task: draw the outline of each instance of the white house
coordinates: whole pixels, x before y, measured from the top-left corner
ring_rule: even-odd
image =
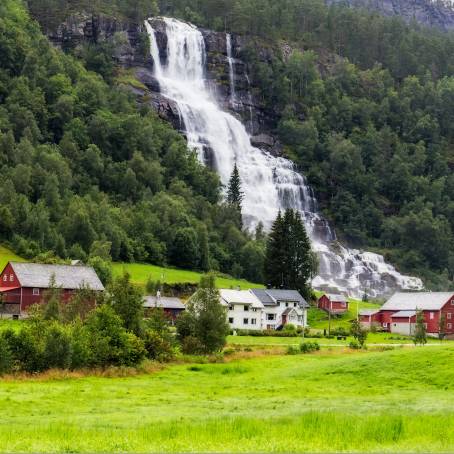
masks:
[[[229,325],[233,329],[263,330],[263,315],[264,307],[260,300],[250,291],[232,290],[220,290],[221,304],[227,308],[228,308],[228,319]]]
[[[292,290],[270,289],[254,289],[250,291],[260,300],[264,307],[264,318],[263,329],[269,329],[271,330],[280,329],[287,324],[292,324],[298,327],[307,327],[307,311],[309,305],[298,291]]]

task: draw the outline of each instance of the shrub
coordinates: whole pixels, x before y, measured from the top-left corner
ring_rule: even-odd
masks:
[[[189,335],[189,336],[184,337],[182,341],[181,346],[183,353],[188,354],[199,354],[203,353],[204,349],[203,345],[201,343],[198,338]]]
[[[4,338],[9,346],[14,364],[14,369],[21,370],[32,373],[44,370],[44,358],[43,360],[44,344],[42,341],[42,336],[35,336],[36,332],[30,327],[25,327],[16,333],[12,330],[8,330],[3,333]]]
[[[66,329],[57,323],[52,323],[46,330],[44,336],[44,342],[43,365],[44,369],[51,368],[60,368],[65,369],[70,367],[72,353],[71,338]]]
[[[235,353],[236,351],[236,349],[234,348],[228,348],[224,349],[224,352],[223,352],[225,356],[229,356]]]
[[[144,332],[143,338],[144,346],[146,351],[146,355],[149,359],[156,360],[161,362],[165,362],[171,360],[174,356],[174,352],[172,344],[166,339],[158,332],[152,329],[149,329]]]
[[[297,331],[296,326],[292,324],[287,324],[285,325],[283,330],[286,332],[294,332],[296,333]]]
[[[298,355],[296,354],[300,353],[300,349],[296,346],[288,346],[287,349],[287,354],[290,355]]]
[[[0,375],[2,375],[11,372],[13,369],[13,358],[8,341],[7,340],[2,333],[0,337]]]
[[[79,322],[75,323],[72,327],[71,344],[71,352],[72,350],[70,369],[79,369],[87,366],[93,363],[92,358],[92,352],[90,346],[90,342],[89,333],[87,329]]]
[[[356,340],[354,340],[350,342],[349,347],[352,349],[357,350],[362,348],[358,341]]]
[[[305,354],[320,350],[320,345],[316,342],[305,342],[300,345],[300,351]]]

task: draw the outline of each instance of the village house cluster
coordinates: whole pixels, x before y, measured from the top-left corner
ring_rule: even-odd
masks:
[[[67,302],[80,288],[87,288],[96,292],[103,292],[105,289],[94,269],[83,265],[55,265],[9,262],[0,274],[0,299],[2,316],[14,318],[26,317],[29,306],[42,302],[45,292],[53,285],[60,289],[62,301]],[[226,309],[229,326],[234,330],[280,330],[290,323],[299,329],[308,327],[307,312],[310,306],[296,290],[276,289],[256,289],[246,290],[220,289],[220,302]],[[379,309],[367,309],[359,311],[359,320],[364,328],[373,329],[411,336],[415,332],[417,313],[422,312],[427,333],[434,336],[442,332],[449,337],[454,337],[454,292],[400,292],[395,294]],[[145,316],[152,308],[161,307],[173,324],[186,306],[180,298],[163,296],[157,291],[157,295],[144,296],[144,304]],[[349,306],[346,296],[326,293],[320,297],[317,304],[318,308],[335,317],[347,313]]]

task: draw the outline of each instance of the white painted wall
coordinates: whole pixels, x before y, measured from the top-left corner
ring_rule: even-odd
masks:
[[[237,329],[260,330],[264,329],[262,324],[263,314],[263,310],[258,308],[253,308],[249,305],[241,304],[232,304],[227,309],[227,314],[229,325],[232,329]],[[245,318],[248,321],[245,324]],[[255,320],[255,323],[252,321]]]
[[[392,333],[405,335],[409,336],[414,334],[415,330],[415,324],[413,323],[403,323],[391,322],[390,325],[390,332]]]

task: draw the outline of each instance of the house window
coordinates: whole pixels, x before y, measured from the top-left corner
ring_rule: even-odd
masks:
[[[294,303],[294,307],[296,308],[297,307],[297,303]]]
[[[288,307],[288,303],[285,303],[285,307]]]
[[[244,311],[249,311],[249,306],[245,305],[244,307]]]
[[[451,313],[447,313],[447,319],[451,319],[452,315]]]
[[[254,318],[252,319],[251,320],[251,325],[256,325],[257,324],[256,321],[258,321]]]
[[[452,300],[451,301],[451,305],[453,305],[454,307],[454,299]]]
[[[383,324],[384,329],[385,327],[386,329],[388,325],[385,321]]]
[[[452,323],[448,323],[447,326],[447,327],[450,331],[452,328]]]
[[[254,312],[257,312],[257,308],[252,308],[253,313]]]
[[[267,320],[271,321],[274,320],[275,320],[275,314],[267,314]]]
[[[246,325],[250,324],[249,323],[249,319],[248,318],[244,318],[243,320],[243,324]]]
[[[33,295],[36,296],[40,294],[40,292],[39,288],[33,288]]]
[[[430,319],[433,320],[434,318],[434,313],[432,312],[430,312]]]
[[[233,305],[229,305],[229,311],[233,311],[234,310],[234,306]]]
[[[14,275],[12,274],[10,274],[10,282],[13,282],[14,280]]]
[[[234,319],[235,318],[231,317],[229,319],[229,324],[233,324],[234,323]]]
[[[8,276],[5,274],[3,277],[3,281],[6,282],[8,280]]]

